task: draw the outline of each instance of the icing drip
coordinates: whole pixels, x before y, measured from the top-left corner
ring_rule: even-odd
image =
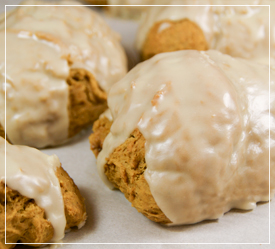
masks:
[[[66,80],[69,74],[69,67],[66,60],[62,58],[61,50],[61,46],[53,40],[46,41],[29,32],[20,32],[19,34],[8,32],[6,37],[7,41],[7,81],[6,85],[7,93],[7,99],[6,106],[7,110],[6,117],[7,126],[5,129],[10,140],[16,144],[23,144],[36,147],[43,147],[63,143],[67,138],[69,121],[67,108],[68,102],[68,88]],[[1,74],[0,77],[1,82],[0,107],[0,122],[4,125],[5,115],[4,111],[5,103],[5,89],[4,66],[3,63],[0,67]],[[0,30],[0,47],[4,46],[4,32]],[[1,49],[0,54],[1,61],[4,57]]]
[[[51,241],[56,242],[63,238],[66,224],[63,199],[60,187],[59,181],[55,174],[56,168],[61,166],[58,157],[55,155],[49,156],[36,149],[25,146],[18,146],[7,143],[6,160],[6,183],[8,187],[19,192],[22,195],[35,200],[36,204],[45,210],[46,218],[52,223],[54,230],[54,235]],[[0,178],[2,182],[4,182],[5,176],[5,166],[4,162],[5,158],[5,140],[0,137]]]

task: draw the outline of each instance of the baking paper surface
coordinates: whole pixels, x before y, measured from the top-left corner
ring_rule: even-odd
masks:
[[[79,245],[71,244],[63,244],[62,249],[77,248],[148,248],[148,245],[80,245],[82,243],[255,243],[260,244],[269,243],[269,203],[258,204],[255,210],[246,212],[242,211],[230,211],[218,220],[214,221],[207,221],[192,225],[173,227],[167,227],[154,223],[136,211],[126,199],[122,193],[118,191],[113,191],[106,187],[99,177],[96,167],[96,161],[89,144],[88,137],[91,132],[91,127],[72,141],[60,147],[41,150],[48,155],[57,154],[64,168],[74,180],[85,199],[88,217],[86,224],[81,230],[76,229],[66,234],[63,243],[75,243]],[[138,23],[132,21],[128,21],[105,17],[106,20],[111,27],[122,35],[122,43],[130,59],[130,69],[138,62],[137,52],[134,48],[134,41]],[[221,248],[221,245],[162,245],[156,244],[149,247],[152,248]],[[275,232],[275,201],[273,200],[270,205],[271,221],[271,236]],[[5,8],[5,4],[19,4],[20,0],[1,0],[0,7],[0,12],[4,12]],[[259,245],[235,245],[231,244],[225,248],[259,248]],[[261,248],[271,248],[275,241],[271,238],[271,245],[261,245]],[[16,248],[27,248],[24,246],[16,246]],[[47,248],[55,247],[47,245]]]

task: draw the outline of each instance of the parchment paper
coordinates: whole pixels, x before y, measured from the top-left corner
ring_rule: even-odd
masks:
[[[263,245],[269,242],[269,203],[262,204],[258,204],[256,209],[248,212],[236,211],[230,211],[218,220],[214,221],[207,221],[192,225],[173,227],[167,227],[153,223],[135,210],[121,192],[108,189],[101,180],[97,172],[95,158],[89,147],[88,137],[91,132],[91,128],[89,128],[71,142],[60,147],[41,150],[48,155],[55,154],[59,157],[62,164],[65,169],[74,180],[86,200],[88,218],[85,226],[79,230],[73,230],[64,237],[62,249],[77,248],[174,248],[275,248],[273,236],[275,231],[275,216],[274,212],[275,206],[275,200],[270,203],[271,234],[271,245]],[[134,66],[138,61],[138,56],[134,46],[135,34],[138,26],[138,22],[117,19],[104,16],[106,20],[112,28],[121,34],[123,44],[130,59],[130,68]],[[0,0],[0,12],[4,12],[5,4],[18,4],[20,0]],[[152,245],[118,245],[114,244],[108,245],[97,244],[100,243],[155,243]],[[238,244],[220,245],[207,245],[204,243],[256,243],[257,245]],[[165,243],[203,243],[194,245],[165,245]],[[80,243],[97,243],[92,245],[82,244]],[[27,248],[24,246],[18,246],[15,248]],[[64,244],[66,243],[78,243],[76,244]]]

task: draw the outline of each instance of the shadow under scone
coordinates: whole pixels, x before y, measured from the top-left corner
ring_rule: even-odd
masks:
[[[104,172],[108,179],[115,187],[119,189],[138,211],[145,215],[148,218],[153,221],[166,224],[171,222],[163,213],[156,203],[152,195],[148,184],[144,176],[144,172],[147,167],[145,160],[145,139],[138,129],[135,129],[124,143],[117,147],[109,157],[104,167]],[[111,123],[105,116],[96,121],[93,128],[94,133],[90,134],[90,140],[91,148],[96,157],[101,150],[104,140],[110,131]]]
[[[142,52],[141,51],[142,60],[146,60],[150,58],[159,53],[190,49],[197,50],[208,50],[208,44],[206,40],[203,32],[199,26],[195,23],[187,19],[183,19],[178,21],[164,20],[155,23],[148,33],[147,37],[143,45]]]

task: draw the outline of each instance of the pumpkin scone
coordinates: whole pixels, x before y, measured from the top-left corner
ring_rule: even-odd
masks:
[[[87,215],[84,200],[74,182],[62,167],[56,155],[49,156],[31,147],[23,146],[11,145],[7,142],[6,175],[6,230],[5,227],[5,147],[5,140],[0,137],[0,176],[1,180],[0,185],[0,248],[13,248],[18,243],[28,244],[32,246],[38,246],[42,243],[53,242],[59,242],[64,236],[65,231],[73,227],[81,228],[85,223]],[[5,244],[5,229],[6,231],[6,243],[14,243],[12,244]]]
[[[6,130],[8,139],[14,144],[20,144],[40,148],[62,144],[88,126],[92,124],[107,107],[106,95],[111,85],[124,76],[127,70],[127,65],[125,53],[120,43],[120,38],[118,34],[111,30],[100,16],[89,8],[82,6],[62,6],[66,4],[81,4],[74,1],[67,1],[51,2],[57,6],[34,6],[47,4],[45,1],[41,2],[29,0],[25,2],[7,16],[6,45],[6,69],[5,65],[5,51],[1,48],[0,55],[0,82],[3,86],[0,93],[0,126]],[[0,47],[5,48],[5,24],[2,20],[0,24]],[[6,90],[6,108],[7,112],[6,121],[7,127],[5,128],[5,88]]]
[[[120,189],[137,210],[153,221],[170,225],[191,224],[205,220],[217,219],[233,208],[248,210],[254,209],[259,201],[269,201],[269,189],[272,199],[275,191],[275,158],[271,155],[270,165],[270,190],[269,185],[269,123],[265,121],[269,119],[269,70],[268,66],[242,59],[237,59],[213,50],[206,51],[186,50],[159,54],[135,67],[121,80],[112,87],[108,95],[108,103],[113,120],[103,115],[94,125],[90,140],[91,148],[97,158],[97,164],[99,175],[108,187]],[[271,125],[271,154],[274,155],[275,124],[272,120]],[[275,98],[271,94],[271,115],[274,116]],[[271,69],[271,92],[274,93],[274,71]]]
[[[269,5],[270,1],[255,0],[252,7],[248,5],[252,2],[248,0],[238,1],[234,2],[235,6],[228,6],[233,2],[229,0],[217,0],[195,1],[185,0],[179,1],[173,0],[170,6],[155,6],[148,8],[141,21],[136,40],[137,47],[140,52],[142,59],[145,60],[159,53],[189,49],[202,50],[214,49],[231,56],[254,60],[261,63],[269,64],[269,8],[265,4]],[[273,32],[271,29],[271,56],[273,65],[275,58],[275,42]],[[275,13],[275,5],[270,5],[270,23],[274,26],[275,21],[273,13]],[[186,5],[184,6],[173,6],[173,4]],[[248,6],[236,6],[244,4]],[[190,6],[192,4],[197,6]]]

